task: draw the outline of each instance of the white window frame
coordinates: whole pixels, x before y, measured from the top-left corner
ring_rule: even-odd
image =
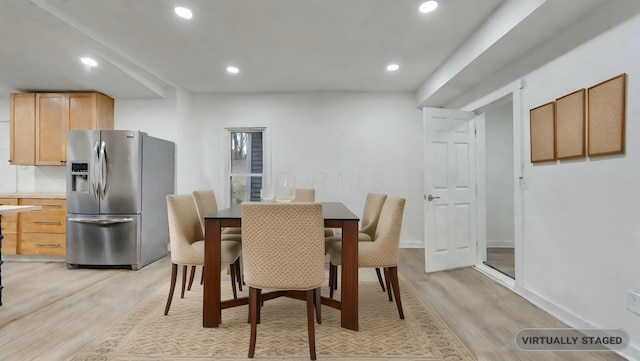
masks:
[[[231,203],[230,195],[231,191],[230,177],[231,179],[231,132],[263,132],[263,173],[261,173],[263,179],[271,174],[271,150],[270,131],[268,125],[254,125],[252,126],[225,126],[222,133],[223,137],[221,144],[221,153],[223,157],[222,163],[223,167],[222,177],[223,191],[224,196],[222,199],[218,199],[218,202],[222,202],[222,208],[228,208]]]

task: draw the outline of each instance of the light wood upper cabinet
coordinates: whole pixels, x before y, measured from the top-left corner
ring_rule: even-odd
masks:
[[[25,165],[66,165],[67,131],[72,130],[113,129],[114,123],[114,99],[99,93],[91,92],[89,93],[25,93],[11,94],[11,120],[12,128],[11,163]]]
[[[66,158],[66,134],[69,128],[69,121],[66,94],[52,93],[37,93],[36,98],[36,165],[64,165]]]
[[[9,162],[14,165],[35,165],[35,124],[36,114],[35,110],[36,94],[28,93],[17,93],[10,96],[10,119],[11,135],[10,158]]]
[[[108,96],[98,93],[72,93],[68,95],[69,123],[69,130],[113,129],[114,125],[114,100]]]

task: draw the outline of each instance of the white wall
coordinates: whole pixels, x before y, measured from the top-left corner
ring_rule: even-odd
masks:
[[[486,221],[487,247],[514,247],[514,191],[513,180],[514,176],[513,159],[513,119],[512,112],[513,102],[509,101],[485,112],[486,174]]]
[[[10,129],[9,98],[0,98],[0,193],[6,193],[15,192],[16,188],[16,166],[11,166],[8,161],[10,158]]]
[[[114,128],[119,129],[137,129],[147,133],[152,136],[176,142],[176,193],[188,193],[206,184],[202,183],[203,177],[200,156],[194,156],[201,147],[199,134],[201,130],[199,125],[193,123],[190,118],[191,108],[191,95],[183,90],[173,91],[167,90],[167,99],[117,99],[115,103]]]
[[[524,174],[528,179],[528,190],[524,191],[523,212],[525,220],[522,247],[522,269],[516,280],[517,289],[529,299],[574,326],[612,327],[625,329],[630,333],[632,346],[623,353],[631,359],[640,359],[640,316],[626,310],[626,290],[640,291],[640,138],[640,47],[637,40],[640,35],[640,15],[608,31],[559,58],[525,76],[522,97]],[[625,154],[620,155],[536,164],[530,163],[529,138],[529,110],[578,89],[588,87],[624,72],[628,74]]]
[[[296,177],[296,186],[315,188],[317,201],[342,201],[355,213],[361,216],[367,192],[378,192],[407,198],[401,239],[404,246],[423,246],[423,221],[422,198],[423,189],[421,112],[415,107],[413,95],[409,93],[395,94],[339,93],[212,95],[198,95],[193,98],[193,124],[203,124],[199,131],[200,139],[191,139],[196,144],[203,144],[199,152],[194,152],[192,161],[204,169],[207,185],[215,190],[220,204],[228,202],[223,195],[223,165],[222,152],[225,126],[269,126],[272,155],[272,175],[274,179],[280,174],[288,174]]]

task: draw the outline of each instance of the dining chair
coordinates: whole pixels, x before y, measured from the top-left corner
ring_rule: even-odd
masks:
[[[193,197],[195,202],[198,209],[199,216],[203,218],[207,215],[215,212],[218,210],[216,197],[214,191],[210,190],[197,190],[192,192]],[[241,234],[241,228],[239,227],[224,227],[222,234]],[[232,237],[231,237],[228,239],[236,239]],[[242,240],[239,236],[237,239]],[[204,224],[203,226],[203,233],[204,231]]]
[[[311,188],[295,188],[295,196],[292,202],[315,202],[315,189]],[[325,228],[324,233],[325,231],[325,237],[334,236],[336,232],[330,228]]]
[[[319,324],[321,320],[320,288],[324,281],[324,224],[321,204],[313,202],[270,203],[244,202],[242,208],[243,261],[245,282],[249,287],[249,314],[251,329],[248,358],[254,358],[257,333],[257,324],[260,320],[260,309],[263,301],[272,298],[262,294],[263,289],[273,290],[281,295],[306,300],[307,312],[307,325],[310,359],[316,360],[315,348],[314,307]]]
[[[400,295],[397,269],[401,228],[404,209],[406,201],[405,198],[387,197],[382,208],[373,241],[369,242],[358,242],[358,267],[383,268],[387,284],[387,289],[392,288],[400,318],[404,319]],[[333,242],[327,245],[327,252],[330,257],[330,273],[334,275],[337,274],[337,266],[341,264],[342,242]],[[337,281],[337,277],[329,277],[331,291]],[[332,291],[329,298],[333,297]]]
[[[168,314],[173,297],[179,265],[182,265],[182,287],[181,298],[184,298],[187,268],[189,266],[204,265],[204,243],[202,230],[192,194],[183,194],[181,195],[166,195],[167,206],[172,269],[170,288],[164,314]],[[238,262],[241,249],[241,243],[234,241],[221,241],[221,262],[231,264]],[[231,278],[234,298],[237,298],[235,283],[235,268],[231,268]]]
[[[311,188],[296,188],[295,191],[295,195],[293,201],[294,202],[315,202],[315,189]]]
[[[367,194],[365,202],[362,219],[360,220],[361,228],[358,234],[358,242],[372,242],[374,238],[380,215],[387,196],[386,194],[370,193]],[[383,292],[385,292],[385,283],[383,280],[380,268],[376,267],[375,269],[378,280]],[[325,239],[325,248],[328,248],[328,243],[341,242],[341,236],[332,236]],[[330,278],[337,278],[337,274],[330,274]],[[337,282],[334,282],[334,287],[337,287]]]
[[[193,199],[195,203],[203,235],[205,232],[205,222],[204,217],[218,211],[217,202],[214,191],[210,190],[197,190],[192,192]],[[241,231],[240,227],[228,227],[223,229],[221,237],[222,240],[242,242]],[[235,273],[238,279],[238,287],[241,292],[242,290],[242,273],[240,263],[240,260],[229,267],[235,267]],[[192,266],[191,273],[187,290],[190,290],[193,282],[196,267]],[[203,277],[201,277],[201,284],[203,280]]]

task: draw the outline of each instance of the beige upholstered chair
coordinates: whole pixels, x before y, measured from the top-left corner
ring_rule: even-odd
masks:
[[[293,202],[315,202],[315,189],[311,188],[296,188],[295,191],[295,196],[293,200]]]
[[[399,245],[403,213],[406,200],[403,198],[387,197],[383,206],[374,237],[373,241],[369,242],[358,242],[358,263],[359,267],[379,267],[384,269],[385,276],[387,280],[387,288],[389,288],[389,282],[393,290],[400,318],[404,320],[404,315],[402,309],[397,272]],[[332,242],[327,247],[327,252],[330,256],[330,289],[332,290],[338,278],[333,275],[337,274],[337,265],[341,264],[342,242]]]
[[[202,230],[203,236],[205,232],[205,226],[204,217],[218,211],[218,209],[215,194],[212,190],[198,190],[192,192],[193,199],[195,203]],[[238,227],[229,227],[224,229],[220,239],[224,240],[241,242],[241,229]],[[235,273],[238,279],[238,286],[240,291],[242,291],[242,273],[239,261],[230,266],[235,267]],[[187,290],[190,290],[193,282],[195,271],[195,266],[192,266],[191,273]]]
[[[167,204],[172,268],[171,283],[164,314],[167,315],[172,301],[177,275],[178,265],[182,265],[182,289],[181,298],[184,298],[186,275],[188,266],[204,265],[204,245],[203,234],[193,198],[189,193],[184,195],[166,195]],[[234,241],[222,241],[221,246],[221,257],[222,263],[227,263],[232,264],[238,261],[241,249],[241,243]],[[235,282],[235,268],[232,267],[232,271],[231,275],[234,298],[236,297]]]
[[[315,360],[314,301],[317,317],[320,324],[320,288],[324,280],[324,224],[321,203],[274,203],[243,202],[242,207],[243,260],[245,281],[249,288],[249,311],[251,326],[250,344],[248,358],[254,358],[257,328],[260,317],[260,305],[263,300],[271,297],[262,298],[261,289],[276,290],[280,295],[301,298],[303,290],[307,303],[308,335],[311,360]]]
[[[192,192],[193,197],[197,207],[199,216],[203,219],[204,217],[217,211],[218,209],[215,194],[212,190],[197,190]],[[223,229],[223,234],[241,234],[241,227],[228,227]],[[239,242],[242,238],[238,236],[236,237],[229,237],[225,239],[237,239]],[[203,231],[204,234],[204,223],[202,223]]]
[[[295,196],[292,202],[315,202],[315,189],[311,188],[295,188]],[[333,229],[329,228],[324,229],[325,237],[334,236],[335,233]]]
[[[381,212],[387,196],[386,194],[368,193],[365,202],[362,219],[360,220],[361,228],[358,234],[358,238],[359,242],[369,242],[373,241]],[[341,236],[326,237],[326,243],[325,247],[328,248],[328,243],[341,242]],[[385,288],[381,273],[380,268],[376,268],[376,273],[383,292],[385,291]],[[329,276],[336,278],[338,276],[333,274]],[[337,282],[334,282],[334,286],[337,286]]]

